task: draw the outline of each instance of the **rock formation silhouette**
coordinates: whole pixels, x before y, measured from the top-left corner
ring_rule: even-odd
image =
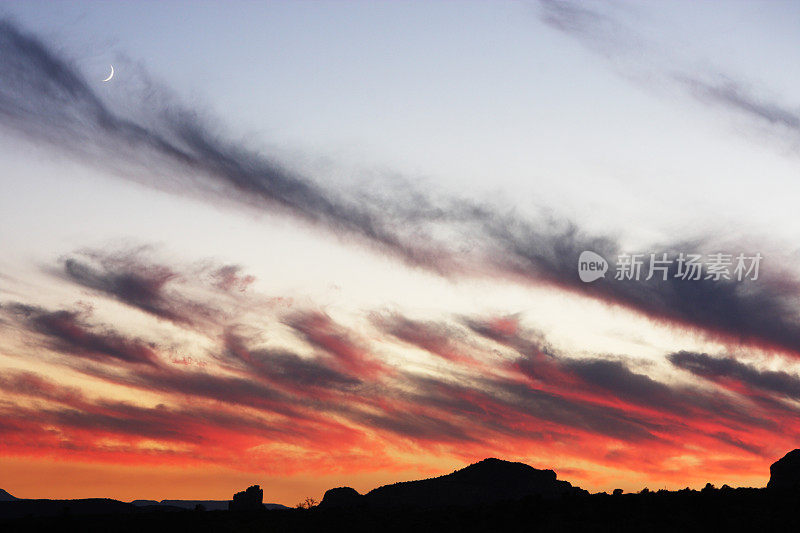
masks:
[[[397,483],[380,487],[361,497],[353,488],[345,487],[329,490],[323,498],[322,507],[352,506],[362,504],[381,506],[408,506],[427,507],[457,505],[473,505],[520,499],[531,496],[554,497],[570,494],[588,494],[588,492],[572,486],[569,482],[558,480],[554,470],[540,470],[522,463],[506,461],[494,458],[488,458],[446,475],[434,478]]]
[[[258,484],[249,487],[244,491],[234,494],[232,501],[229,504],[229,510],[234,511],[241,511],[264,510],[263,503],[263,491]]]
[[[796,449],[791,451],[770,466],[770,479],[767,486],[768,489],[783,490],[796,490],[800,489],[800,449]]]
[[[0,501],[14,501],[18,499],[9,493],[2,489],[0,489]]]
[[[327,490],[324,495],[320,506],[325,508],[338,507],[352,507],[363,503],[363,496],[354,489],[350,487],[338,487]]]

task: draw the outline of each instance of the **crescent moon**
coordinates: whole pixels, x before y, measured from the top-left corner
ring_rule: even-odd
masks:
[[[111,69],[110,73],[107,78],[102,80],[103,82],[107,82],[111,80],[113,78],[114,74],[114,69],[113,65],[110,65]]]

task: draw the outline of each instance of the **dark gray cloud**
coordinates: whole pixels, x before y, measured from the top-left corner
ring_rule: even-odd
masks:
[[[724,380],[731,380],[752,389],[782,396],[796,400],[800,400],[800,376],[783,371],[761,370],[752,365],[744,363],[733,357],[716,357],[703,353],[681,351],[669,355],[668,359],[675,366],[696,375],[713,381]]]
[[[464,361],[470,358],[470,347],[464,343],[465,337],[463,332],[449,324],[441,322],[413,320],[398,313],[383,316],[375,315],[372,321],[380,330],[402,341],[445,359],[453,361]]]
[[[44,378],[32,372],[20,371],[8,371],[0,375],[0,388],[8,393],[12,393],[35,398],[55,401],[66,405],[75,406],[83,399],[82,393],[78,389],[55,384]]]
[[[770,125],[781,127],[796,134],[800,134],[800,110],[790,108],[779,103],[758,97],[754,92],[739,81],[720,76],[713,80],[703,80],[699,78],[676,76],[676,80],[683,82],[696,98],[760,120]]]
[[[438,417],[413,411],[387,409],[378,413],[366,412],[362,411],[351,414],[351,418],[355,421],[366,426],[388,431],[400,436],[422,441],[430,441],[442,443],[453,442],[467,443],[478,442],[478,438],[471,434],[470,428],[465,428],[460,422],[453,423],[453,413],[440,413]]]
[[[111,382],[138,388],[148,391],[155,391],[221,402],[230,405],[250,407],[302,420],[307,418],[295,403],[293,397],[275,386],[261,382],[250,377],[219,375],[199,371],[179,372],[174,370],[162,372],[136,372],[123,376],[95,371],[95,369],[86,369],[87,373],[103,378]]]
[[[227,364],[233,364],[278,385],[294,390],[326,389],[331,390],[345,390],[352,389],[363,382],[357,376],[346,374],[335,369],[327,361],[317,357],[302,357],[295,353],[286,350],[257,348],[252,347],[253,341],[242,337],[234,332],[230,331],[224,333],[222,361]]]
[[[508,253],[495,255],[502,268],[530,280],[545,280],[564,289],[630,308],[657,319],[700,330],[734,343],[748,343],[800,353],[800,316],[797,305],[800,288],[794,275],[780,271],[781,265],[766,266],[773,257],[762,260],[762,273],[757,281],[717,280],[709,279],[685,280],[678,277],[678,263],[669,264],[666,281],[657,273],[651,280],[646,280],[650,263],[648,251],[643,252],[642,275],[638,280],[614,280],[614,263],[620,253],[619,245],[610,239],[588,237],[576,229],[544,237],[529,226],[520,222],[497,227],[495,238]],[[585,250],[593,250],[608,259],[611,264],[609,275],[591,284],[583,284],[577,279],[576,267],[580,253]],[[674,260],[680,252],[717,253],[710,243],[654,245],[654,250],[667,254]],[[744,250],[730,250],[732,256]]]
[[[335,390],[347,390],[358,385],[363,382],[356,377],[351,376],[338,371],[318,360],[300,356],[294,353],[274,350],[254,350],[251,354],[255,369],[263,376],[279,383],[291,383],[297,387],[312,387]]]
[[[224,313],[208,302],[200,302],[184,297],[179,291],[171,290],[170,283],[180,281],[183,275],[170,267],[149,262],[136,249],[122,253],[100,252],[77,254],[63,260],[63,271],[58,274],[74,283],[99,292],[128,305],[155,316],[182,325],[198,326],[219,320]]]
[[[563,359],[560,363],[569,374],[580,378],[584,390],[598,390],[605,394],[610,394],[634,406],[642,406],[684,417],[726,420],[737,425],[743,424],[775,431],[777,427],[774,422],[752,414],[749,410],[740,407],[714,392],[708,392],[681,385],[668,385],[653,379],[647,375],[635,372],[625,362],[605,359]]]
[[[161,363],[155,344],[146,342],[141,339],[124,335],[107,326],[95,326],[88,323],[84,312],[66,310],[50,311],[40,307],[18,304],[4,305],[7,311],[26,322],[29,328],[47,339],[52,349],[59,352],[72,354],[103,362],[144,364],[158,367]]]
[[[539,14],[542,21],[564,33],[573,36],[598,49],[605,50],[610,53],[616,51],[615,44],[619,45],[621,39],[630,39],[631,35],[612,17],[589,7],[589,4],[569,1],[555,0],[540,0],[539,4],[540,10]]]
[[[685,413],[691,402],[698,400],[687,395],[685,391],[668,386],[651,378],[647,375],[633,372],[628,366],[621,361],[598,359],[573,359],[560,362],[566,370],[579,378],[588,385],[613,393],[616,397],[630,402],[635,405],[645,405],[676,413]]]
[[[327,315],[320,312],[308,311],[293,314],[285,318],[284,322],[294,330],[299,337],[312,346],[331,356],[340,368],[356,376],[373,375],[379,373],[383,370],[383,365],[371,355],[369,347],[349,330],[334,321]]]
[[[679,384],[666,384],[632,369],[629,362],[598,357],[588,358],[567,357],[548,345],[540,334],[512,328],[502,321],[471,320],[475,332],[517,351],[520,356],[510,365],[535,382],[537,387],[552,388],[555,392],[537,391],[535,387],[512,381],[507,383],[512,391],[532,389],[525,394],[536,396],[547,406],[549,396],[564,396],[559,401],[566,406],[573,405],[570,416],[580,414],[584,406],[596,407],[597,402],[604,398],[623,402],[619,407],[605,405],[605,413],[593,413],[594,417],[602,418],[622,416],[616,427],[625,427],[638,421],[640,431],[649,431],[661,425],[642,411],[653,411],[688,420],[714,420],[728,427],[744,426],[774,431],[779,427],[771,418],[762,416],[740,406],[723,395]],[[494,387],[504,388],[502,380],[494,380]],[[558,415],[556,406],[544,411]],[[502,398],[508,394],[498,394]]]
[[[725,432],[716,432],[711,435],[720,441],[758,456],[769,457],[770,453],[765,450],[765,446],[746,442],[743,440]]]
[[[535,427],[543,422],[554,425],[551,429],[559,428],[563,433],[577,430],[631,442],[646,440],[659,440],[653,432],[661,427],[659,423],[624,411],[624,410],[568,396],[562,388],[566,383],[552,383],[556,392],[544,391],[522,381],[489,377],[471,383],[421,378],[415,381],[417,394],[416,400],[419,405],[435,405],[447,412],[461,416],[472,425],[479,425],[506,435],[512,435],[527,423]]]
[[[256,280],[253,275],[243,273],[240,265],[223,265],[211,271],[211,277],[215,287],[225,291],[232,291],[245,292],[250,285]]]
[[[57,54],[37,38],[23,31],[9,20],[0,21],[0,118],[3,124],[38,142],[46,142],[62,150],[90,157],[95,163],[118,166],[151,168],[161,166],[162,183],[150,183],[158,187],[176,189],[172,181],[177,179],[179,192],[215,196],[258,207],[282,210],[311,222],[318,222],[335,231],[360,236],[410,261],[434,265],[436,258],[428,256],[421,246],[415,247],[407,244],[376,214],[355,201],[340,198],[334,193],[290,171],[275,161],[226,141],[208,125],[201,121],[197,112],[181,105],[162,88],[152,84],[146,89],[150,96],[144,108],[129,102],[130,109],[112,110],[86,81],[74,64]]]

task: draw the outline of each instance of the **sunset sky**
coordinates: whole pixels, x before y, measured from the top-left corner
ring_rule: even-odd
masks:
[[[589,490],[766,485],[770,463],[800,445],[800,219],[797,215],[800,181],[800,4],[793,2],[628,2],[352,2],[58,2],[4,3],[0,12],[0,488],[26,498],[223,499],[258,482],[267,501],[289,505],[344,484],[363,492],[385,483],[446,473],[488,456],[522,461]],[[621,254],[643,254],[646,274],[651,253],[762,256],[757,279],[681,279],[672,263],[665,279],[614,279]],[[578,277],[578,256],[593,250],[610,262],[606,277],[587,284]]]

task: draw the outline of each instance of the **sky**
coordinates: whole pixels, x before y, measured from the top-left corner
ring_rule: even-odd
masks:
[[[524,461],[589,490],[765,485],[770,464],[800,442],[800,323],[796,202],[800,132],[800,5],[787,2],[665,2],[58,2],[5,3],[0,12],[0,487],[20,498],[223,499],[253,483],[265,488],[265,500],[290,505],[343,484],[364,492],[381,484],[442,474],[487,457]],[[578,261],[585,250],[606,261],[605,277],[583,282]],[[702,259],[700,280],[681,277],[680,254]],[[729,257],[725,276],[713,276],[714,254]],[[624,268],[633,255],[641,259],[641,278]],[[738,255],[760,268],[735,273]],[[647,275],[667,253],[668,270]]]

